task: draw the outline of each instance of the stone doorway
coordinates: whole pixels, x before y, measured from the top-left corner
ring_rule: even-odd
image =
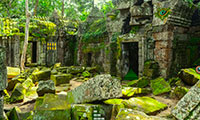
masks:
[[[87,58],[87,66],[90,67],[92,66],[92,62],[91,64],[92,60],[92,53],[88,53]]]
[[[126,43],[122,43],[122,58],[123,64],[122,68],[123,66],[122,70],[123,76],[125,76],[130,73],[130,70],[133,70],[132,74],[134,72],[138,77],[139,73],[139,51],[138,42],[124,42]]]
[[[37,43],[38,42],[34,41],[32,43],[32,57],[31,62],[33,63],[37,63]]]

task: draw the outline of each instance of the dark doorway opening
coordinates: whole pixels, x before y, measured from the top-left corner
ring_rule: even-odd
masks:
[[[123,46],[124,50],[122,51],[124,55],[123,59],[124,59],[123,61],[125,62],[123,63],[127,65],[124,65],[128,67],[124,69],[126,70],[124,71],[125,75],[124,79],[130,80],[137,79],[138,77],[139,72],[138,69],[139,67],[138,58],[139,60],[138,55],[139,57],[138,53],[139,51],[138,46],[138,42],[131,42],[127,43],[123,43]]]
[[[32,61],[30,62],[34,63],[37,63],[37,43],[38,42],[34,41],[32,43]]]
[[[90,67],[92,66],[91,60],[92,58],[92,53],[88,53],[87,60],[87,66]]]

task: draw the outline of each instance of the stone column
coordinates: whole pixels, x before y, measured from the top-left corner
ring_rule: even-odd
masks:
[[[0,99],[0,120],[3,120],[4,119],[3,112],[4,112],[3,108],[4,104],[3,100],[3,96],[1,96]]]
[[[0,46],[0,120],[4,119],[3,118],[3,99],[2,92],[7,86],[7,75],[6,60],[6,50],[5,48]]]

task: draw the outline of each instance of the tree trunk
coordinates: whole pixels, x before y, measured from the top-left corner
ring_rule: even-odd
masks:
[[[65,0],[63,0],[62,3],[62,16],[64,19],[64,12]]]
[[[33,16],[36,16],[37,12],[37,8],[39,3],[39,0],[36,0],[36,4],[35,4]]]
[[[24,70],[24,66],[26,55],[27,48],[28,44],[29,32],[29,27],[30,19],[31,15],[28,9],[28,0],[26,0],[25,4],[26,10],[26,24],[25,33],[25,37],[23,49],[21,59],[21,70],[23,71]]]

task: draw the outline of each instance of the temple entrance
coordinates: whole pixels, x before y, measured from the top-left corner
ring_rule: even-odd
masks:
[[[91,64],[92,57],[92,53],[88,53],[87,60],[87,66],[90,67],[91,67],[92,63]]]
[[[138,66],[139,68],[138,59],[139,55],[138,54],[139,50],[138,49],[138,42],[130,42],[128,43],[122,43],[122,57],[123,65],[122,72],[124,76],[124,78],[123,76],[124,80],[131,80],[138,79]]]
[[[32,57],[31,62],[33,63],[37,63],[37,43],[38,42],[34,41],[32,43]]]

